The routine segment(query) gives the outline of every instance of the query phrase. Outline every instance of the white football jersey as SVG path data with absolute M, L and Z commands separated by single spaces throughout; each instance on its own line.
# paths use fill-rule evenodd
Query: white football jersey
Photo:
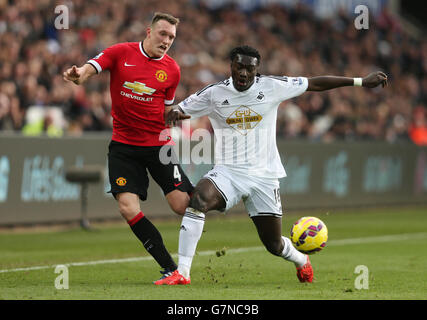
M 232 78 L 207 86 L 178 104 L 184 112 L 195 118 L 207 115 L 214 130 L 215 142 L 215 165 L 226 165 L 230 170 L 260 177 L 273 178 L 285 177 L 286 173 L 281 161 L 276 142 L 276 129 L 277 111 L 279 104 L 285 100 L 298 96 L 305 92 L 308 86 L 308 81 L 306 77 L 267 76 L 261 75 L 255 77 L 254 83 L 248 90 L 241 92 L 235 89 L 232 82 Z

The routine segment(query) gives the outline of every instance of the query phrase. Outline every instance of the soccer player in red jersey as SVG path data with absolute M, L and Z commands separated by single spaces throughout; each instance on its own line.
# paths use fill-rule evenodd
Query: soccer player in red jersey
M 73 66 L 63 73 L 64 80 L 80 85 L 87 81 L 90 77 L 104 70 L 110 70 L 110 91 L 112 102 L 113 131 L 108 154 L 109 177 L 111 186 L 111 191 L 118 203 L 120 213 L 147 250 L 163 269 L 164 278 L 176 272 L 177 266 L 164 245 L 161 235 L 157 229 L 141 211 L 139 199 L 146 200 L 149 182 L 147 170 L 161 187 L 172 210 L 178 214 L 183 215 L 189 202 L 189 192 L 193 191 L 193 186 L 178 163 L 170 145 L 171 139 L 167 132 L 164 119 L 165 105 L 172 105 L 180 78 L 180 67 L 167 53 L 176 36 L 176 29 L 180 20 L 170 15 L 156 12 L 153 17 L 151 24 L 147 29 L 147 37 L 141 42 L 119 43 L 106 49 L 81 67 Z M 160 150 L 166 147 L 168 157 L 174 160 L 165 164 L 160 160 Z

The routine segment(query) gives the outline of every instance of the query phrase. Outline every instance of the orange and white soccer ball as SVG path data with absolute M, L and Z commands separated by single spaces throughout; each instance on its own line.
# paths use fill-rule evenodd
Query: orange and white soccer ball
M 328 231 L 326 225 L 319 219 L 315 217 L 303 217 L 296 221 L 293 225 L 291 229 L 291 240 L 296 249 L 301 252 L 307 254 L 312 254 L 317 252 L 323 249 L 326 245 L 328 238 Z

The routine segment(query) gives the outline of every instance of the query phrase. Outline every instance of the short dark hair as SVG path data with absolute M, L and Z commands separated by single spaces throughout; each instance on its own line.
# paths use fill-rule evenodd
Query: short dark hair
M 244 45 L 242 46 L 236 47 L 232 49 L 229 56 L 232 63 L 237 54 L 240 54 L 257 58 L 259 65 L 261 57 L 257 49 L 254 48 L 246 45 Z
M 152 26 L 157 22 L 160 20 L 165 20 L 171 24 L 177 26 L 179 26 L 178 25 L 180 21 L 179 19 L 169 14 L 160 12 L 155 12 L 151 22 L 151 26 Z

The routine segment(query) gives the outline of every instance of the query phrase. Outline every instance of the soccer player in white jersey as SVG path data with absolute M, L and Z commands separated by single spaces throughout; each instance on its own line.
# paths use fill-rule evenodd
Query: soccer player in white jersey
M 242 46 L 233 49 L 230 54 L 231 64 L 231 78 L 204 88 L 170 109 L 166 117 L 167 124 L 174 124 L 179 120 L 207 115 L 214 129 L 215 141 L 215 167 L 198 182 L 182 221 L 179 238 L 179 258 L 178 269 L 179 273 L 163 279 L 162 285 L 190 284 L 190 270 L 197 244 L 202 234 L 206 213 L 211 210 L 228 210 L 242 199 L 264 245 L 269 252 L 295 264 L 300 282 L 313 282 L 313 270 L 308 256 L 296 250 L 289 239 L 282 235 L 282 212 L 278 179 L 286 176 L 276 145 L 276 121 L 278 105 L 283 101 L 300 95 L 306 91 L 321 91 L 346 86 L 361 86 L 369 88 L 387 84 L 387 76 L 381 72 L 374 72 L 363 78 L 354 78 L 330 76 L 307 77 L 264 76 L 257 73 L 260 62 L 260 56 L 257 50 L 248 46 Z

